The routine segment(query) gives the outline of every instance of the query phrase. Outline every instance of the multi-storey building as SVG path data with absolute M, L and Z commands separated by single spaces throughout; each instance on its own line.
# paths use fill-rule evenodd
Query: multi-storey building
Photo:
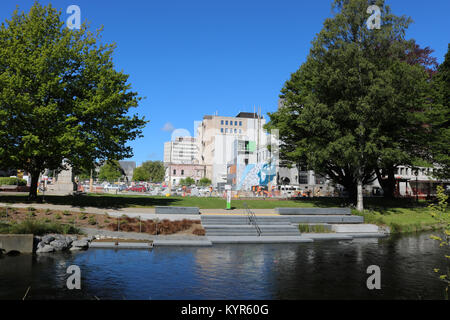
M 261 146 L 267 145 L 267 134 L 263 127 L 265 123 L 265 119 L 257 113 L 241 112 L 235 117 L 229 117 L 214 115 L 206 115 L 197 127 L 197 135 L 198 155 L 199 163 L 205 166 L 205 176 L 209 178 L 214 186 L 221 187 L 227 183 L 227 164 L 233 160 L 233 145 L 236 140 L 250 141 L 255 146 L 255 150 L 259 150 Z

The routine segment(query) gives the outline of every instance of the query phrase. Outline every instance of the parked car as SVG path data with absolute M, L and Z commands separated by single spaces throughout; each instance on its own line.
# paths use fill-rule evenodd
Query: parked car
M 126 191 L 140 192 L 144 192 L 146 191 L 146 187 L 144 186 L 133 186 L 126 189 Z

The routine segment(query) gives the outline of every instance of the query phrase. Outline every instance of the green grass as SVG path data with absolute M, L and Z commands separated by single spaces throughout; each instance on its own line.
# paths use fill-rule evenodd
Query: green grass
M 435 230 L 443 228 L 444 226 L 439 224 L 431 215 L 432 210 L 428 208 L 389 208 L 391 209 L 379 210 L 367 210 L 363 213 L 360 213 L 355 210 L 352 211 L 353 214 L 363 216 L 365 223 L 370 223 L 382 226 L 388 226 L 391 230 L 392 233 L 399 233 L 416 232 L 430 230 Z M 449 223 L 450 221 L 450 215 L 448 211 L 444 219 Z
M 226 200 L 218 197 L 206 197 L 202 198 L 190 197 L 173 197 L 130 195 L 97 194 L 80 195 L 78 196 L 66 196 L 46 195 L 45 202 L 49 204 L 60 205 L 69 205 L 81 208 L 89 207 L 104 208 L 117 208 L 136 207 L 149 208 L 157 206 L 181 206 L 198 207 L 201 209 L 226 209 Z M 349 205 L 347 199 L 319 197 L 320 198 L 304 198 L 296 200 L 280 200 L 260 199 L 240 200 L 232 199 L 231 203 L 232 207 L 239 209 L 244 208 L 244 203 L 248 204 L 249 208 L 254 209 L 272 209 L 278 207 L 341 207 Z M 388 201 L 380 198 L 365 198 L 365 205 L 368 207 L 412 207 L 417 206 L 413 199 L 397 199 L 392 201 Z M 0 202 L 7 203 L 22 203 L 31 204 L 26 195 L 0 195 Z M 418 206 L 426 205 L 423 200 Z M 42 196 L 38 199 L 42 202 Z
M 327 228 L 326 229 L 324 225 L 317 224 L 319 225 L 303 224 L 299 224 L 298 228 L 301 233 L 328 233 L 333 232 Z
M 25 234 L 44 235 L 49 233 L 68 234 L 79 234 L 81 230 L 71 225 L 51 222 L 32 220 L 25 220 L 18 223 L 0 222 L 0 234 Z

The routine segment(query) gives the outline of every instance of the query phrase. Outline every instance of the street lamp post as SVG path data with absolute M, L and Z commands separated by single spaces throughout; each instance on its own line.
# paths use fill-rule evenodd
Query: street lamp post
M 418 173 L 419 173 L 417 168 L 414 172 L 414 174 L 416 177 L 416 202 L 418 202 Z

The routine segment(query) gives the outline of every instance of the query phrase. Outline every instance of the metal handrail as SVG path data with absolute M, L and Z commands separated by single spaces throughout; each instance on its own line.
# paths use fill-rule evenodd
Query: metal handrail
M 247 216 L 249 220 L 249 224 L 253 224 L 254 225 L 257 232 L 258 236 L 260 236 L 262 232 L 256 221 L 256 217 L 255 213 L 248 208 L 247 203 L 244 203 L 244 207 L 247 213 Z

